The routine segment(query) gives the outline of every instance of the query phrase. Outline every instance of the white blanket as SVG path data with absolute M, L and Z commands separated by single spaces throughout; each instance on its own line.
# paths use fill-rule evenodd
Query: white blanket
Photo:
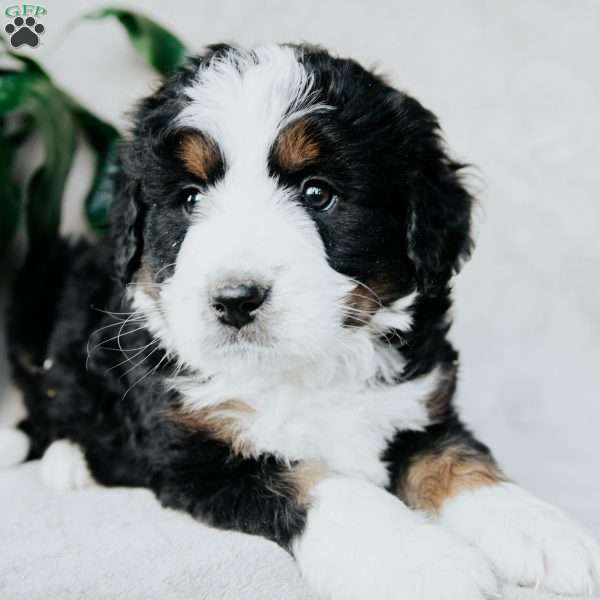
M 60 493 L 47 488 L 41 482 L 38 462 L 32 462 L 0 473 L 0 598 L 10 600 L 98 600 L 109 599 L 146 600 L 153 598 L 176 600 L 318 600 L 301 579 L 291 558 L 275 544 L 257 537 L 212 529 L 194 521 L 186 515 L 161 508 L 150 492 L 139 489 L 110 489 L 94 486 L 80 491 Z M 505 590 L 505 600 L 558 600 L 557 596 L 549 596 L 529 590 L 511 588 Z

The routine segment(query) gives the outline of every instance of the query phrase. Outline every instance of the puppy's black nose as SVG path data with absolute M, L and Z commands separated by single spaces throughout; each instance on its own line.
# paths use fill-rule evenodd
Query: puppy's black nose
M 225 324 L 235 327 L 239 329 L 253 320 L 255 312 L 264 302 L 268 294 L 269 289 L 253 284 L 246 285 L 233 285 L 220 288 L 215 294 L 212 299 L 212 305 L 220 321 Z

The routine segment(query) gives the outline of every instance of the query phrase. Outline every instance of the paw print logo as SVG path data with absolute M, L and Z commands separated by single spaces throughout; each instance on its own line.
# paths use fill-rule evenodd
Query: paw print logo
M 10 35 L 10 42 L 12 46 L 16 48 L 25 45 L 32 47 L 36 47 L 39 43 L 39 35 L 43 34 L 45 30 L 44 26 L 38 22 L 36 25 L 36 20 L 30 16 L 24 19 L 18 15 L 13 21 L 5 26 L 6 33 Z

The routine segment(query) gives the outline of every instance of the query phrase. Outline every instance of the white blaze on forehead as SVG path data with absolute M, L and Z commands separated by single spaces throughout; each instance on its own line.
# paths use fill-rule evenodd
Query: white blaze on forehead
M 268 157 L 279 132 L 291 120 L 325 107 L 316 102 L 310 74 L 306 72 L 292 48 L 272 45 L 248 51 L 234 49 L 211 60 L 199 70 L 193 83 L 185 90 L 191 101 L 176 120 L 175 127 L 192 127 L 211 137 L 219 147 L 225 163 L 224 177 L 205 189 L 195 209 L 177 257 L 174 276 L 161 287 L 161 299 L 168 331 L 177 354 L 184 363 L 203 370 L 220 369 L 231 347 L 231 333 L 217 319 L 210 299 L 218 286 L 230 280 L 251 280 L 270 288 L 269 300 L 261 309 L 253 324 L 246 328 L 251 348 L 242 349 L 243 360 L 250 360 L 261 348 L 267 352 L 277 347 L 277 364 L 306 362 L 321 364 L 320 358 L 335 343 L 346 354 L 346 331 L 341 330 L 340 304 L 351 287 L 347 279 L 330 267 L 323 242 L 313 221 L 305 209 L 293 201 L 295 190 L 281 186 L 269 173 Z
M 177 125 L 192 127 L 208 134 L 217 142 L 229 168 L 242 161 L 246 164 L 259 162 L 265 168 L 270 148 L 279 130 L 292 119 L 326 106 L 315 104 L 311 77 L 299 62 L 293 48 L 267 44 L 251 50 L 233 49 L 224 55 L 216 57 L 198 71 L 195 82 L 184 91 L 191 101 L 178 117 Z

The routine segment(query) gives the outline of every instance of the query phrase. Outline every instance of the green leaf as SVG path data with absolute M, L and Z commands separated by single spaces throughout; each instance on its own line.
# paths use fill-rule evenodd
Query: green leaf
M 84 204 L 86 216 L 92 228 L 98 233 L 104 233 L 108 226 L 108 215 L 114 192 L 113 184 L 117 167 L 116 162 L 118 144 L 120 140 L 119 131 L 112 125 L 96 116 L 74 98 L 65 92 L 61 92 L 64 103 L 68 106 L 79 128 L 86 137 L 95 155 L 95 170 L 91 186 Z
M 109 225 L 109 210 L 115 194 L 115 180 L 118 169 L 118 140 L 107 146 L 106 151 L 101 155 L 99 155 L 94 179 L 89 193 L 86 199 L 86 215 L 91 226 L 98 233 L 105 233 Z
M 31 115 L 23 115 L 18 126 L 12 131 L 6 135 L 6 139 L 14 151 L 30 136 L 34 128 L 34 122 Z
M 45 71 L 35 60 L 11 51 L 4 39 L 0 38 L 0 54 L 8 55 L 22 66 L 22 70 L 0 71 L 0 116 L 14 112 L 30 115 L 45 147 L 44 162 L 31 177 L 27 187 L 27 224 L 31 243 L 40 243 L 58 233 L 64 189 L 71 168 L 77 144 L 77 129 L 82 130 L 96 155 L 95 175 L 85 203 L 87 219 L 97 231 L 102 231 L 108 224 L 108 212 L 112 198 L 118 151 L 119 135 L 115 128 L 94 115 L 73 98 L 55 87 Z M 135 49 L 148 64 L 165 76 L 171 73 L 185 60 L 186 48 L 176 36 L 152 20 L 138 13 L 113 7 L 109 7 L 84 15 L 82 19 L 116 18 L 125 29 Z M 1 216 L 7 215 L 7 230 L 14 231 L 13 216 L 15 204 L 11 199 L 1 210 Z M 12 159 L 7 156 L 2 166 L 8 172 Z M 1 167 L 0 172 L 8 188 L 11 184 Z M 15 197 L 13 191 L 8 190 L 5 197 Z M 18 148 L 19 140 L 15 139 L 11 141 Z
M 169 75 L 184 61 L 187 51 L 182 41 L 166 29 L 151 19 L 135 12 L 113 7 L 108 7 L 84 15 L 82 19 L 103 19 L 109 17 L 115 17 L 125 29 L 132 44 L 142 58 L 151 66 L 163 75 Z
M 81 107 L 77 107 L 74 112 L 80 126 L 86 136 L 96 155 L 96 168 L 90 191 L 86 198 L 85 205 L 86 215 L 91 226 L 99 233 L 105 231 L 108 226 L 108 213 L 114 194 L 114 181 L 117 169 L 118 146 L 120 138 L 117 129 Z
M 57 236 L 60 223 L 62 204 L 66 182 L 71 168 L 77 144 L 77 131 L 74 119 L 61 92 L 49 83 L 35 97 L 31 109 L 39 133 L 45 148 L 44 162 L 34 173 L 27 185 L 27 203 L 26 210 L 29 238 L 32 245 L 43 244 L 49 239 Z
M 49 77 L 45 70 L 41 67 L 37 61 L 29 57 L 12 51 L 9 47 L 5 39 L 0 35 L 0 50 L 1 48 L 0 56 L 4 54 L 21 63 L 29 73 L 35 73 L 48 79 Z
M 21 192 L 12 175 L 11 170 L 15 154 L 18 146 L 12 143 L 11 139 L 5 132 L 5 124 L 4 120 L 0 120 L 0 258 L 4 255 L 8 248 L 16 232 L 19 223 L 21 208 Z
M 20 219 L 22 192 L 12 177 L 11 171 L 15 156 L 22 143 L 34 129 L 40 134 L 41 141 L 45 148 L 44 162 L 31 177 L 26 187 L 26 210 L 29 238 L 33 245 L 58 233 L 64 187 L 71 165 L 76 144 L 76 132 L 60 91 L 54 87 L 47 74 L 34 59 L 15 53 L 8 49 L 6 42 L 2 38 L 0 55 L 8 56 L 21 66 L 22 70 L 4 70 L 0 72 L 0 117 L 17 113 L 22 120 L 22 128 L 9 135 L 5 128 L 6 121 L 2 119 L 0 157 L 1 199 L 0 252 L 5 252 L 16 231 Z
M 108 225 L 108 212 L 114 193 L 114 182 L 117 169 L 119 134 L 115 128 L 99 119 L 79 105 L 73 102 L 74 113 L 80 125 L 96 154 L 96 169 L 92 185 L 85 204 L 87 217 L 92 227 L 98 232 L 105 230 Z M 152 67 L 165 76 L 171 73 L 185 60 L 187 51 L 183 43 L 172 33 L 151 19 L 138 13 L 114 7 L 106 7 L 84 15 L 81 19 L 96 20 L 115 17 L 124 28 L 138 54 Z
M 0 117 L 22 108 L 31 99 L 35 92 L 46 80 L 42 78 L 37 74 L 24 71 L 5 71 L 0 74 Z
M 46 148 L 46 158 L 43 165 L 33 174 L 27 188 L 28 202 L 27 217 L 30 239 L 36 243 L 56 234 L 60 223 L 62 197 L 76 147 L 77 127 L 84 133 L 94 151 L 96 162 L 95 174 L 85 204 L 87 217 L 92 227 L 100 232 L 107 227 L 108 212 L 112 198 L 112 182 L 114 177 L 116 150 L 119 134 L 116 128 L 97 117 L 72 97 L 53 85 L 45 71 L 33 60 L 6 50 L 7 54 L 23 65 L 24 71 L 0 71 L 0 115 L 17 110 L 34 117 L 34 123 Z M 12 143 L 19 144 L 19 139 L 11 139 Z M 63 144 L 57 144 L 64 134 Z
M 65 184 L 70 170 L 77 142 L 77 133 L 73 117 L 65 97 L 52 83 L 35 61 L 18 59 L 26 69 L 22 71 L 6 71 L 0 74 L 0 115 L 18 114 L 31 119 L 45 149 L 43 162 L 32 175 L 26 187 L 26 213 L 29 238 L 32 244 L 37 244 L 57 235 L 60 222 L 61 208 Z M 14 192 L 8 189 L 7 194 L 10 199 L 4 208 L 9 214 L 8 236 L 14 232 L 14 218 L 9 216 L 14 213 Z M 18 145 L 18 137 L 10 147 L 16 152 Z

